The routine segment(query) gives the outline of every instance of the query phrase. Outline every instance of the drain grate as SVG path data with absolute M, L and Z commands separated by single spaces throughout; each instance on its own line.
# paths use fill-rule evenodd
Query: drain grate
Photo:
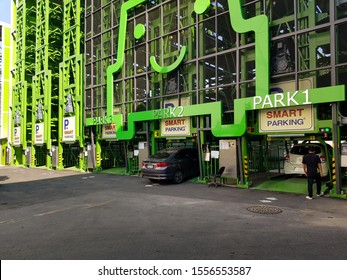
M 247 207 L 247 210 L 254 213 L 265 214 L 278 214 L 284 211 L 281 208 L 273 206 L 261 205 L 256 205 L 258 206 L 253 206 Z

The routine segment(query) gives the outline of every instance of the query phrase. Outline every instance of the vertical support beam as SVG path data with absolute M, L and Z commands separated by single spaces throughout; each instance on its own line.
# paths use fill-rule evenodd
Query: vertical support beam
M 32 153 L 35 154 L 36 163 L 32 165 L 44 165 L 48 168 L 52 168 L 52 160 L 51 156 L 52 142 L 57 142 L 57 109 L 56 105 L 58 101 L 58 89 L 56 86 L 57 78 L 58 64 L 61 58 L 61 50 L 60 35 L 61 33 L 60 18 L 62 11 L 60 3 L 47 0 L 36 0 L 36 37 L 35 60 L 35 75 L 33 79 L 35 82 L 35 90 L 33 91 L 32 106 Z M 43 124 L 43 142 L 34 143 L 37 124 Z
M 340 136 L 340 129 L 338 123 L 338 115 L 337 104 L 336 102 L 332 104 L 332 129 L 333 151 L 333 160 L 334 164 L 333 169 L 333 176 L 332 180 L 333 184 L 333 189 L 334 187 L 336 191 L 336 195 L 341 193 L 341 187 L 342 183 L 341 176 L 341 162 L 340 153 L 341 149 L 340 144 L 341 143 Z
M 64 0 L 63 5 L 63 60 L 59 68 L 59 83 L 60 87 L 59 94 L 59 108 L 58 106 L 59 124 L 58 139 L 59 155 L 61 155 L 64 147 L 63 136 L 63 124 L 62 124 L 64 117 L 75 116 L 75 125 L 76 145 L 78 145 L 80 149 L 79 160 L 79 169 L 86 169 L 83 151 L 84 145 L 84 107 L 83 103 L 84 97 L 83 80 L 84 64 L 83 55 L 81 52 L 83 41 L 81 30 L 81 19 L 82 15 L 81 2 L 80 0 Z M 69 102 L 70 110 L 66 110 Z M 62 164 L 58 167 L 62 168 Z
M 0 156 L 1 156 L 0 163 L 5 166 L 6 162 L 6 153 L 11 137 L 11 132 L 10 103 L 11 93 L 12 79 L 10 71 L 12 67 L 11 55 L 12 51 L 11 45 L 12 46 L 11 30 L 10 26 L 3 25 L 0 26 L 2 33 L 2 42 L 0 42 L 2 49 L 0 52 L 2 59 L 2 63 L 0 63 L 2 77 L 1 84 L 1 93 L 0 91 L 1 99 L 1 108 L 0 127 L 2 139 L 0 141 L 1 145 Z
M 35 58 L 34 54 L 35 50 L 34 46 L 35 30 L 35 21 L 36 13 L 35 0 L 18 0 L 17 4 L 16 19 L 16 28 L 15 32 L 16 46 L 15 71 L 14 85 L 13 89 L 12 102 L 13 109 L 12 110 L 12 132 L 17 135 L 13 135 L 13 147 L 12 151 L 13 155 L 13 160 L 12 164 L 17 165 L 26 165 L 26 157 L 27 147 L 31 145 L 31 112 L 32 108 L 31 99 L 32 101 L 31 88 L 32 76 L 34 73 Z
M 336 190 L 336 194 L 340 194 L 341 192 L 342 179 L 341 178 L 341 162 L 340 153 L 341 149 L 340 145 L 341 141 L 340 136 L 340 128 L 338 124 L 338 104 L 333 102 L 332 107 L 332 129 L 333 151 L 333 156 L 335 160 L 335 169 L 337 168 L 335 176 L 336 176 L 335 185 L 333 186 Z M 331 81 L 332 81 L 331 85 L 336 85 L 337 81 L 336 72 L 336 56 L 335 54 L 337 49 L 336 46 L 336 28 L 333 23 L 335 19 L 336 10 L 335 1 L 330 1 L 329 9 L 330 19 L 330 46 L 332 55 L 331 56 Z
M 64 94 L 63 89 L 63 82 L 64 74 L 63 67 L 64 69 L 64 64 L 62 61 L 59 66 L 59 97 L 58 118 L 58 141 L 57 145 L 58 149 L 58 164 L 55 169 L 63 169 L 63 161 L 62 157 L 63 153 L 63 144 L 62 140 L 63 128 L 63 119 L 64 115 L 63 110 L 64 99 L 63 98 Z
M 28 149 L 31 149 L 31 152 L 32 158 L 30 162 L 29 167 L 34 167 L 35 165 L 35 159 L 34 161 L 35 155 L 35 147 L 34 149 L 36 131 L 35 130 L 36 125 L 35 118 L 35 109 L 33 109 L 31 112 L 31 116 L 33 132 L 31 136 L 31 140 L 32 146 Z M 37 108 L 36 107 L 36 103 L 35 96 L 38 94 L 39 90 L 39 84 L 40 82 L 39 77 L 35 76 L 32 79 L 32 84 L 33 108 Z

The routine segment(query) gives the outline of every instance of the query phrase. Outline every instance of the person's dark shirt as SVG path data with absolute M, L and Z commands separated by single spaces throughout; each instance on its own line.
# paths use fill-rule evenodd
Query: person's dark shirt
M 304 155 L 302 163 L 307 165 L 307 176 L 313 176 L 317 174 L 318 173 L 317 168 L 318 170 L 318 164 L 321 163 L 320 157 L 318 155 L 311 153 Z

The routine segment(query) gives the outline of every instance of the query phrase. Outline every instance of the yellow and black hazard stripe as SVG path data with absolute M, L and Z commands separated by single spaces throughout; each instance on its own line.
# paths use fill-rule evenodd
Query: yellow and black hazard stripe
M 102 154 L 98 153 L 96 155 L 96 164 L 98 167 L 101 166 L 101 155 Z
M 244 177 L 247 178 L 248 178 L 248 156 L 244 156 Z
M 335 185 L 336 185 L 336 169 L 335 158 L 332 158 L 332 184 Z

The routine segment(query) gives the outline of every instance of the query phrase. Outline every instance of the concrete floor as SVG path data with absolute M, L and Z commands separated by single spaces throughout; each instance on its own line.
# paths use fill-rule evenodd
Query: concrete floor
M 114 259 L 137 260 L 284 260 L 347 259 L 347 204 L 345 200 L 323 197 L 308 201 L 303 194 L 291 194 L 279 192 L 223 187 L 209 189 L 206 185 L 188 182 L 177 185 L 168 183 L 160 184 L 151 184 L 146 180 L 139 177 L 92 173 L 78 173 L 70 171 L 52 171 L 41 169 L 29 169 L 17 167 L 0 167 L 0 256 L 1 260 L 16 259 L 53 259 L 110 260 Z M 250 209 L 260 209 L 266 213 L 251 212 Z M 273 210 L 280 210 L 279 214 L 269 214 Z

